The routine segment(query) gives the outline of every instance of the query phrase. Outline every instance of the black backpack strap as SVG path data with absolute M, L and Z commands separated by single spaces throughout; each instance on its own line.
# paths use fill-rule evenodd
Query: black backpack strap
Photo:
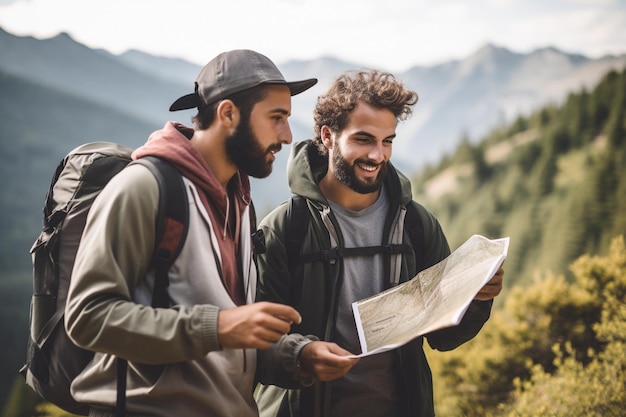
M 295 307 L 298 303 L 301 296 L 302 282 L 301 277 L 294 275 L 294 270 L 297 265 L 302 263 L 300 260 L 300 252 L 303 245 L 305 235 L 310 219 L 310 215 L 307 204 L 306 199 L 299 195 L 294 194 L 290 198 L 288 202 L 287 214 L 285 228 L 285 245 L 287 256 L 287 266 L 291 276 L 290 295 L 291 305 Z
M 418 272 L 426 268 L 424 255 L 425 245 L 425 238 L 423 221 L 418 211 L 417 204 L 415 201 L 411 201 L 406 205 L 407 211 L 405 221 L 405 229 L 409 235 L 415 256 L 416 268 Z
M 309 212 L 305 198 L 299 195 L 294 194 L 289 199 L 287 212 L 286 235 L 286 242 L 285 240 L 287 254 L 288 266 L 289 271 L 293 272 L 295 266 L 301 263 L 300 256 L 300 252 L 303 242 L 304 237 L 309 221 Z
M 292 195 L 290 199 L 287 213 L 286 236 L 286 246 L 289 270 L 292 271 L 296 265 L 322 261 L 327 261 L 356 256 L 372 256 L 378 254 L 406 254 L 411 252 L 411 246 L 403 244 L 394 244 L 368 247 L 346 248 L 338 248 L 300 255 L 304 236 L 309 219 L 309 213 L 305 198 L 298 195 Z M 416 265 L 419 270 L 424 269 L 422 255 L 425 246 L 424 239 L 423 223 L 415 202 L 411 201 L 406 207 L 405 228 L 409 236 L 416 258 Z
M 253 201 L 250 201 L 249 205 L 249 209 L 250 215 L 249 213 L 250 221 L 250 229 L 253 234 L 257 229 L 257 221 L 256 210 Z
M 134 161 L 149 168 L 159 183 L 159 204 L 156 225 L 156 241 L 153 259 L 155 270 L 155 282 L 153 293 L 152 306 L 166 308 L 170 306 L 167 289 L 169 285 L 168 271 L 180 252 L 187 236 L 189 217 L 188 199 L 181 174 L 172 164 L 160 158 L 149 156 Z
M 302 282 L 294 278 L 294 269 L 296 265 L 322 261 L 327 262 L 331 260 L 353 256 L 372 256 L 376 254 L 405 254 L 411 252 L 411 246 L 403 244 L 394 244 L 383 246 L 348 248 L 336 248 L 315 253 L 300 254 L 309 220 L 310 215 L 305 198 L 299 195 L 292 195 L 288 203 L 285 231 L 286 236 L 285 241 L 287 255 L 288 269 L 292 275 L 291 290 L 292 305 L 296 305 L 301 295 Z M 423 253 L 425 246 L 423 223 L 415 202 L 411 201 L 407 206 L 404 226 L 410 238 L 412 249 L 415 254 L 417 271 L 425 269 Z
M 321 261 L 328 261 L 358 256 L 372 256 L 380 254 L 386 255 L 405 254 L 410 253 L 411 249 L 409 245 L 403 244 L 390 244 L 388 245 L 383 245 L 363 247 L 339 248 L 335 248 L 328 250 L 324 250 L 316 253 L 302 254 L 296 261 L 298 264 L 303 264 Z
M 116 358 L 117 364 L 117 393 L 116 400 L 115 413 L 116 417 L 126 417 L 126 380 L 128 364 L 127 360 L 118 357 Z
M 155 248 L 152 261 L 155 268 L 155 281 L 153 291 L 152 306 L 166 308 L 170 306 L 168 290 L 169 282 L 168 272 L 170 267 L 174 262 L 179 254 L 186 239 L 188 229 L 189 217 L 188 199 L 182 176 L 174 166 L 165 160 L 153 156 L 149 156 L 133 161 L 149 168 L 159 183 L 159 199 L 156 223 Z M 128 365 L 126 360 L 117 357 L 117 381 L 116 416 L 121 417 L 126 416 L 126 380 Z
M 256 263 L 257 255 L 260 254 L 265 253 L 266 249 L 264 233 L 262 229 L 257 229 L 257 224 L 256 213 L 254 205 L 252 200 L 249 205 L 250 215 L 250 225 L 251 235 L 253 246 L 253 256 Z

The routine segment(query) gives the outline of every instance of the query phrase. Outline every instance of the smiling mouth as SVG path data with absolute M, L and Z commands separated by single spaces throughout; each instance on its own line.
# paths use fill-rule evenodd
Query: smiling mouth
M 369 172 L 375 172 L 380 167 L 376 166 L 369 165 L 363 164 L 358 164 L 358 167 L 363 170 Z

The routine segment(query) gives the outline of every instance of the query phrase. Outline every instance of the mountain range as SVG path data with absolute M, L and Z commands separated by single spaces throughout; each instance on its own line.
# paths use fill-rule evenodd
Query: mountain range
M 571 92 L 592 88 L 609 69 L 620 69 L 626 65 L 626 54 L 592 59 L 581 55 L 569 54 L 553 48 L 540 49 L 524 54 L 491 44 L 487 44 L 466 58 L 431 66 L 416 66 L 395 75 L 418 93 L 419 101 L 412 117 L 398 126 L 398 140 L 394 142 L 394 164 L 408 174 L 418 171 L 453 150 L 463 137 L 475 142 L 495 126 L 506 123 L 547 103 L 559 103 Z M 201 65 L 170 57 L 156 56 L 133 50 L 117 55 L 98 49 L 90 49 L 63 33 L 48 39 L 38 39 L 27 36 L 16 36 L 0 28 L 0 72 L 81 100 L 85 106 L 103 107 L 137 122 L 141 128 L 122 138 L 97 138 L 88 131 L 83 132 L 84 141 L 103 140 L 125 141 L 131 146 L 137 146 L 144 142 L 151 131 L 159 128 L 169 119 L 189 124 L 193 111 L 170 113 L 167 109 L 174 99 L 191 91 Z M 347 62 L 334 57 L 321 57 L 309 61 L 295 60 L 277 63 L 287 79 L 318 78 L 320 83 L 305 93 L 294 97 L 290 121 L 295 141 L 312 136 L 312 112 L 317 96 L 327 88 L 334 77 L 346 70 L 364 68 L 359 63 Z M 253 193 L 260 215 L 289 196 L 285 172 L 288 146 L 278 156 L 272 176 L 266 181 L 253 180 Z M 59 111 L 58 125 L 85 123 L 70 112 Z M 57 156 L 62 156 L 75 145 L 60 148 Z M 117 123 L 116 118 L 100 121 L 110 125 Z M 51 135 L 57 134 L 53 124 L 48 130 Z

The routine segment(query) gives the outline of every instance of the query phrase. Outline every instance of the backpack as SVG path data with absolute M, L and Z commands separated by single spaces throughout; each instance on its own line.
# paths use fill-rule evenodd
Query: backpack
M 68 153 L 59 164 L 52 178 L 43 209 L 43 230 L 30 250 L 33 264 L 33 293 L 30 308 L 29 323 L 30 331 L 26 363 L 20 371 L 29 386 L 44 399 L 73 414 L 88 415 L 89 407 L 74 400 L 70 393 L 70 384 L 92 358 L 95 353 L 76 347 L 66 334 L 63 321 L 65 304 L 75 257 L 89 210 L 94 200 L 110 179 L 131 163 L 131 149 L 114 143 L 104 142 L 92 142 L 80 146 Z M 188 222 L 187 196 L 181 176 L 173 165 L 156 157 L 145 157 L 132 162 L 146 166 L 152 171 L 159 183 L 159 204 L 156 225 L 156 243 L 152 262 L 155 269 L 155 286 L 153 294 L 153 306 L 169 307 L 169 300 L 167 292 L 169 268 L 178 255 L 186 237 Z M 125 406 L 126 361 L 118 359 L 118 386 L 117 407 L 118 413 L 123 413 Z
M 310 213 L 305 198 L 294 193 L 289 199 L 287 212 L 286 235 L 286 246 L 288 262 L 288 270 L 293 274 L 294 268 L 298 265 L 320 261 L 332 261 L 343 257 L 358 256 L 371 256 L 377 254 L 394 254 L 414 252 L 416 257 L 416 270 L 420 271 L 428 267 L 425 260 L 419 256 L 425 248 L 425 240 L 422 219 L 418 212 L 416 203 L 412 201 L 406 206 L 407 210 L 404 227 L 410 239 L 412 248 L 408 245 L 402 244 L 392 244 L 381 246 L 349 248 L 336 248 L 313 253 L 300 254 L 310 217 Z M 292 286 L 292 295 L 300 294 L 300 282 Z

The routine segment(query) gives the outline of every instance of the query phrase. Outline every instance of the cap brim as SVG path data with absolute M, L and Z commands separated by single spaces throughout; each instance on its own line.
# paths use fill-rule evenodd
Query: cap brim
M 286 83 L 290 90 L 292 96 L 299 94 L 314 86 L 318 81 L 315 77 L 311 79 L 301 81 L 291 82 Z
M 200 106 L 201 102 L 200 96 L 196 93 L 192 93 L 187 95 L 183 96 L 178 99 L 170 106 L 169 111 L 175 111 L 196 108 Z
M 169 111 L 175 111 L 196 108 L 202 104 L 202 100 L 197 93 L 193 93 L 183 96 L 178 99 L 170 106 Z M 318 80 L 314 78 L 307 80 L 283 83 L 276 83 L 287 85 L 292 96 L 302 93 L 316 84 Z M 270 81 L 268 84 L 272 84 Z

